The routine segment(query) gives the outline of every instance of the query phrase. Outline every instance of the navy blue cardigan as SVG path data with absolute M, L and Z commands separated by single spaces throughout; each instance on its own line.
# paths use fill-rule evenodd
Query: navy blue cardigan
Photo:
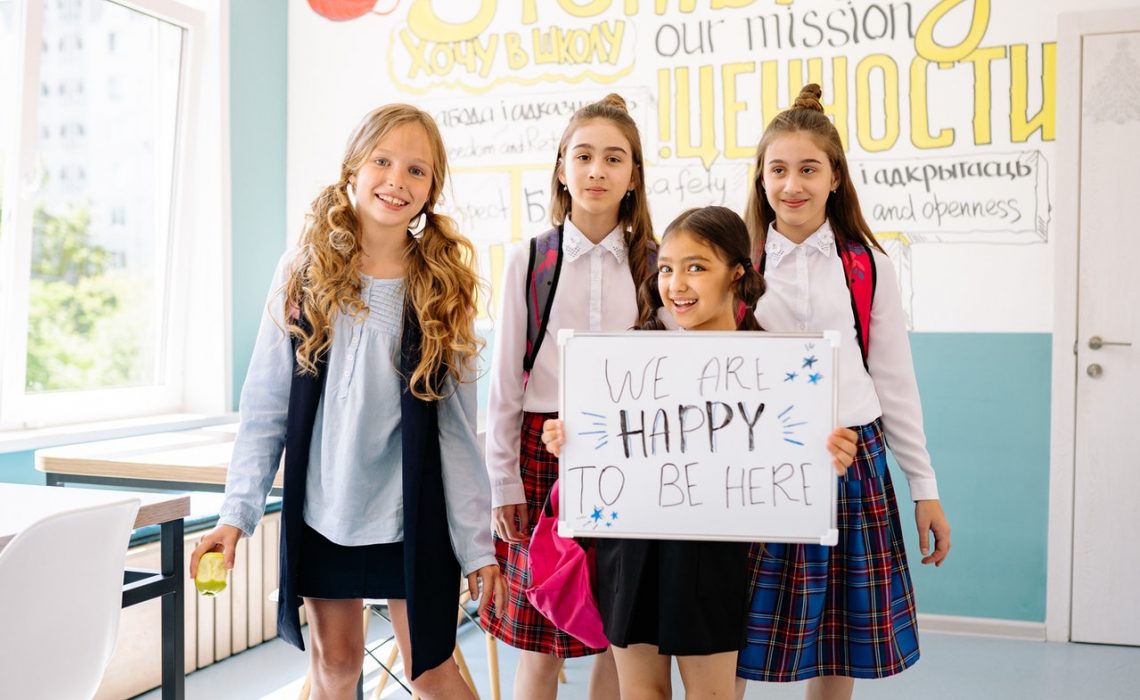
M 454 651 L 460 569 L 450 542 L 440 460 L 436 402 L 419 400 L 409 390 L 407 381 L 418 362 L 421 330 L 413 308 L 405 307 L 400 359 L 401 385 L 401 430 L 403 466 L 404 567 L 412 655 L 412 680 L 448 659 Z M 287 413 L 279 576 L 278 635 L 303 651 L 298 608 L 303 602 L 296 592 L 308 461 L 317 409 L 326 382 L 327 361 L 320 357 L 315 375 L 301 372 L 295 361 Z

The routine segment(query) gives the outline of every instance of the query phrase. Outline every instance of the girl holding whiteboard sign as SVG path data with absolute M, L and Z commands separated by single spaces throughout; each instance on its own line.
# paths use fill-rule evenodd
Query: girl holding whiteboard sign
M 596 593 L 606 635 L 612 644 L 623 698 L 669 698 L 670 656 L 676 656 L 688 698 L 730 697 L 734 692 L 737 657 L 743 642 L 743 625 L 749 602 L 749 545 L 745 542 L 598 538 Z M 742 219 L 729 209 L 715 206 L 685 211 L 665 230 L 655 276 L 641 287 L 642 303 L 652 308 L 666 308 L 683 330 L 762 330 L 752 312 L 764 289 L 764 281 L 750 262 L 748 232 Z M 852 462 L 856 447 L 854 431 L 839 427 L 829 436 L 828 445 L 839 474 Z M 549 451 L 558 455 L 565 440 L 561 419 L 546 420 L 542 437 Z M 642 330 L 665 330 L 657 317 L 640 324 Z
M 503 274 L 505 293 L 501 301 L 492 362 L 487 431 L 487 465 L 492 485 L 492 504 L 498 559 L 509 584 L 509 597 L 483 612 L 482 622 L 495 637 L 522 650 L 514 684 L 515 698 L 555 698 L 562 659 L 601 653 L 554 626 L 528 602 L 528 539 L 558 474 L 558 463 L 544 451 L 540 438 L 543 421 L 557 411 L 559 356 L 553 337 L 560 328 L 595 331 L 626 330 L 644 320 L 653 310 L 637 301 L 637 285 L 649 276 L 656 250 L 647 203 L 640 136 L 622 98 L 614 94 L 577 110 L 563 134 L 552 177 L 551 229 L 509 252 Z M 607 652 L 595 663 L 590 685 L 590 698 L 617 698 L 617 685 L 612 658 Z
M 738 673 L 741 678 L 783 682 L 809 679 L 808 698 L 850 698 L 855 678 L 878 678 L 901 672 L 919 658 L 914 602 L 894 493 L 884 452 L 888 440 L 909 482 L 924 564 L 941 565 L 950 550 L 949 526 L 939 502 L 935 477 L 925 443 L 921 410 L 905 322 L 893 266 L 863 219 L 838 132 L 823 110 L 819 85 L 805 86 L 792 108 L 778 115 L 767 128 L 757 148 L 755 184 L 745 211 L 755 257 L 769 287 L 755 314 L 766 329 L 779 332 L 840 329 L 839 423 L 858 427 L 858 456 L 840 486 L 838 507 L 839 545 L 772 544 L 753 550 L 754 593 Z M 928 546 L 933 531 L 935 548 Z

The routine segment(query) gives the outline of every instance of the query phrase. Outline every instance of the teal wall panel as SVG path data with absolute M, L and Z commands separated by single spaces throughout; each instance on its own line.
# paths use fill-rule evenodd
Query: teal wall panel
M 1045 614 L 1050 422 L 1051 334 L 915 334 L 910 335 L 921 394 L 929 447 L 938 477 L 941 500 L 951 523 L 953 548 L 947 562 L 938 568 L 921 565 L 912 506 L 904 502 L 900 509 L 920 612 L 1044 622 Z M 900 500 L 910 501 L 901 471 L 892 465 Z
M 274 268 L 285 247 L 285 219 L 287 52 L 287 4 L 278 0 L 242 0 L 230 3 L 230 65 L 232 264 L 233 397 L 236 407 Z
M 23 451 L 18 452 L 0 453 L 0 483 L 14 483 L 44 485 L 45 481 L 43 474 L 34 469 L 34 451 Z

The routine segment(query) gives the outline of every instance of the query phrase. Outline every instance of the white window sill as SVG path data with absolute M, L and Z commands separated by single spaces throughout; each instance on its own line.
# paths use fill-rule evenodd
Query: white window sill
M 179 413 L 158 415 L 108 421 L 64 425 L 37 429 L 0 431 L 0 453 L 17 452 L 90 441 L 112 439 L 165 431 L 180 430 L 237 422 L 238 418 L 236 413 L 213 415 Z

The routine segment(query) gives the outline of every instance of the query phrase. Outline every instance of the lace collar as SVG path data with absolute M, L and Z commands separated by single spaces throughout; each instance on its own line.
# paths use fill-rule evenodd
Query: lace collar
M 572 262 L 592 250 L 596 246 L 568 219 L 564 222 L 563 237 L 563 252 L 565 261 Z M 624 264 L 627 259 L 627 250 L 623 234 L 619 225 L 608 234 L 600 243 L 596 244 L 612 254 L 619 264 Z
M 826 220 L 821 227 L 813 233 L 801 244 L 795 244 L 776 230 L 773 224 L 769 226 L 765 247 L 766 267 L 773 268 L 779 265 L 786 255 L 801 246 L 816 249 L 826 257 L 830 256 L 835 247 L 835 238 L 829 224 Z

